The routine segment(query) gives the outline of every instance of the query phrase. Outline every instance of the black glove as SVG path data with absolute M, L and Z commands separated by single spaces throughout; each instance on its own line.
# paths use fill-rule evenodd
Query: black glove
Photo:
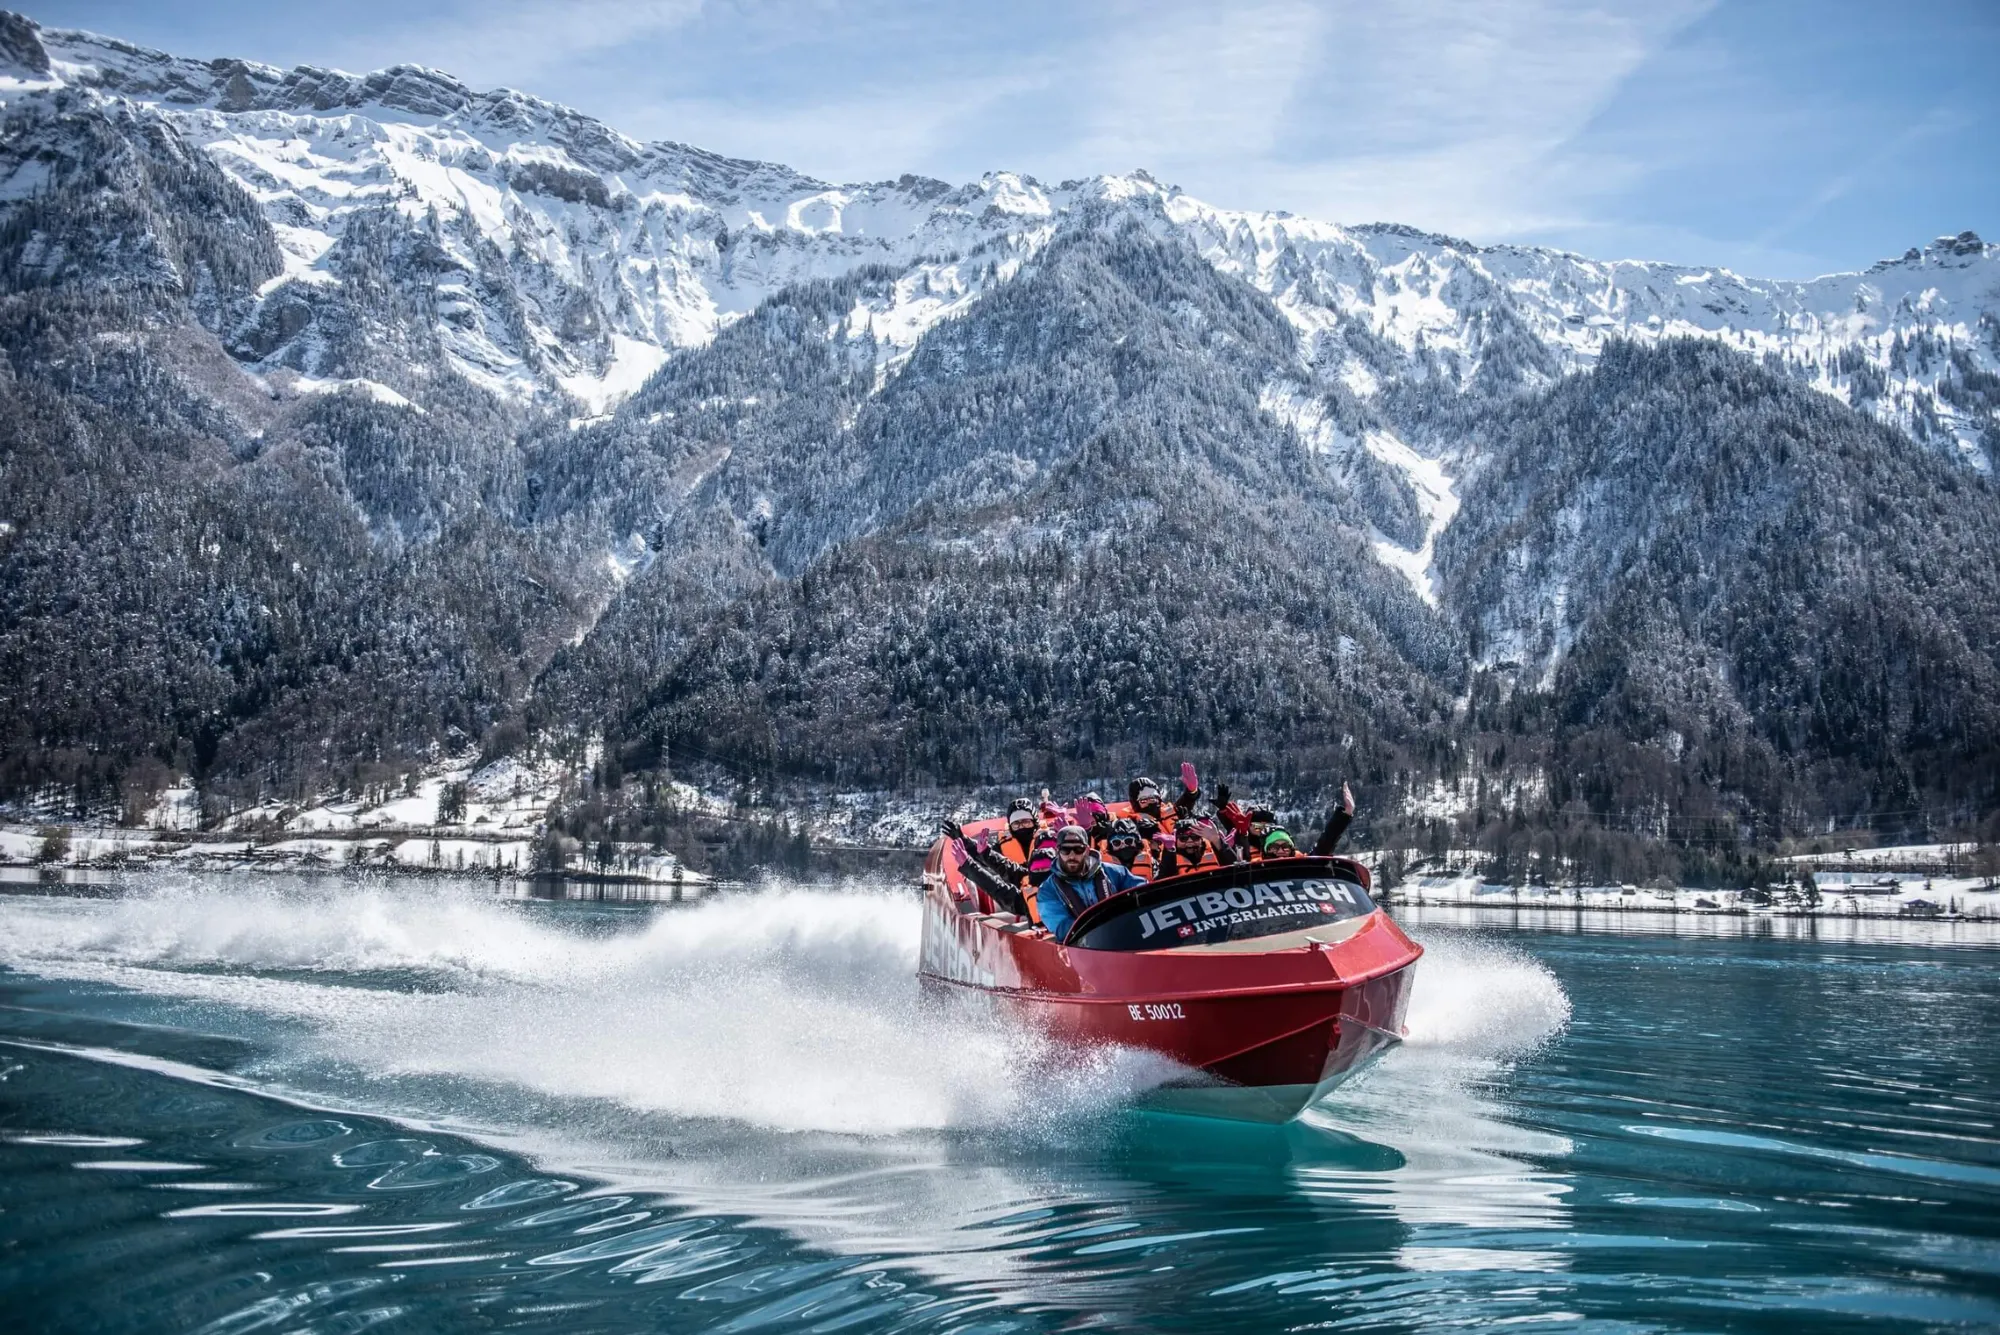
M 1139 832 L 1142 838 L 1151 839 L 1161 828 L 1158 822 L 1148 817 L 1140 817 L 1136 823 Z
M 1216 796 L 1215 803 L 1218 808 L 1228 805 L 1230 798 L 1230 789 L 1226 783 L 1218 783 L 1216 790 Z
M 941 827 L 944 834 L 955 840 L 962 840 L 965 834 L 961 825 L 948 819 L 941 822 Z

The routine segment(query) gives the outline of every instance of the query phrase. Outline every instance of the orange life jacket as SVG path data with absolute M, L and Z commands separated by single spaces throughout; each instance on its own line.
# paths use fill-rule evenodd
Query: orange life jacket
M 1109 847 L 1109 837 L 1093 840 L 1093 846 L 1104 864 L 1121 866 L 1144 879 L 1151 881 L 1155 868 L 1150 841 L 1140 840 L 1140 853 L 1129 866 L 1124 861 L 1113 854 Z
M 993 845 L 996 852 L 1025 868 L 1031 866 L 1040 831 L 1031 828 L 1023 835 L 1010 831 Z M 1038 882 L 1030 872 L 1021 876 L 1019 882 L 1029 918 L 1038 928 L 1041 924 L 1037 899 Z
M 1031 828 L 1024 835 L 1009 831 L 992 845 L 996 852 L 1025 868 L 1031 864 L 1038 832 Z M 1022 881 L 1023 888 L 1027 886 L 1030 878 L 1023 876 Z

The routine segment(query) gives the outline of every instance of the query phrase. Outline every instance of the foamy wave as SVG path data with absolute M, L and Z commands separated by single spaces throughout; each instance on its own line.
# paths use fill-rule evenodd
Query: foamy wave
M 1570 1140 L 1507 1117 L 1502 1093 L 1509 1065 L 1560 1035 L 1570 1016 L 1570 1001 L 1552 972 L 1538 960 L 1503 942 L 1451 933 L 1427 935 L 1406 1019 L 1407 1043 L 1308 1115 L 1310 1119 L 1396 1147 L 1407 1159 L 1403 1169 L 1383 1180 L 1385 1195 L 1398 1216 L 1410 1224 L 1522 1229 L 1563 1227 L 1567 1185 L 1540 1165 L 1572 1153 Z
M 1475 1058 L 1508 1056 L 1528 1051 L 1560 1034 L 1572 1014 L 1569 998 L 1548 966 L 1523 952 L 1489 939 L 1447 937 L 1427 941 L 1406 1019 L 1410 1047 L 1440 1049 Z
M 926 1128 L 1015 1126 L 1031 1109 L 1108 1107 L 1172 1074 L 1162 1063 L 1105 1054 L 1061 1054 L 986 1014 L 926 1006 L 915 979 L 921 908 L 908 891 L 778 892 L 715 900 L 655 917 L 639 930 L 592 934 L 570 921 L 499 903 L 475 889 L 325 886 L 279 891 L 197 885 L 110 902 L 47 901 L 9 914 L 0 960 L 29 971 L 80 977 L 302 1021 L 310 1032 L 296 1058 L 344 1065 L 366 1076 L 428 1075 L 496 1082 L 560 1099 L 611 1100 L 642 1111 L 747 1122 L 776 1129 L 885 1134 Z M 439 980 L 421 991 L 349 986 L 342 974 L 421 970 Z
M 197 883 L 163 886 L 145 894 L 107 902 L 46 901 L 45 911 L 18 922 L 9 955 L 113 961 L 126 964 L 346 971 L 421 968 L 498 971 L 547 967 L 552 934 L 491 901 L 454 888 L 441 893 L 427 888 L 397 894 L 383 889 L 346 887 L 276 888 L 249 886 L 224 890 Z

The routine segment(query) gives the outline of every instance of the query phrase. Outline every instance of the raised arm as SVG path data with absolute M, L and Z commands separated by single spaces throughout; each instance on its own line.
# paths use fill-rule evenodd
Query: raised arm
M 1018 877 L 1010 882 L 1004 869 L 1017 865 L 996 852 L 981 846 L 968 846 L 962 827 L 948 819 L 942 823 L 942 830 L 961 856 L 959 867 L 962 874 L 1005 911 L 1028 917 L 1028 907 L 1019 888 Z M 1019 875 L 1026 876 L 1026 868 L 1019 868 Z M 1003 865 L 999 869 L 992 866 L 996 860 Z
M 1313 856 L 1330 856 L 1335 852 L 1341 839 L 1351 822 L 1355 804 L 1351 789 L 1347 783 L 1343 781 L 1340 803 L 1335 807 L 1312 850 Z
M 1183 790 L 1173 805 L 1177 821 L 1187 819 L 1193 811 L 1201 796 L 1199 781 L 1195 767 L 1191 762 L 1183 762 L 1180 770 Z

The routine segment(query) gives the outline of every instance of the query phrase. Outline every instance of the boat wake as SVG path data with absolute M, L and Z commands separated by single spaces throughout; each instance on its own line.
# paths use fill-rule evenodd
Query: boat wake
M 1568 1025 L 1571 1009 L 1569 998 L 1548 966 L 1522 951 L 1496 941 L 1461 935 L 1429 936 L 1406 1020 L 1407 1049 L 1438 1052 L 1467 1061 L 1490 1061 L 1523 1056 L 1553 1039 Z
M 1062 1057 L 978 1014 L 940 1014 L 922 1004 L 915 980 L 919 906 L 904 892 L 784 890 L 720 899 L 634 923 L 496 901 L 487 887 L 293 885 L 257 890 L 196 882 L 113 901 L 17 900 L 5 904 L 0 962 L 24 972 L 105 984 L 281 1024 L 282 1035 L 249 1031 L 210 1014 L 206 1025 L 282 1044 L 267 1066 L 281 1079 L 305 1067 L 375 1084 L 404 1077 L 445 1077 L 689 1119 L 726 1119 L 777 1130 L 871 1135 L 1018 1124 L 1028 1108 L 1108 1109 L 1173 1073 L 1142 1053 Z
M 921 906 L 905 891 L 773 889 L 640 918 L 500 902 L 485 885 L 363 885 L 305 880 L 257 887 L 201 881 L 160 885 L 117 899 L 15 898 L 0 902 L 0 963 L 25 973 L 103 984 L 198 1010 L 181 1022 L 250 1039 L 260 1051 L 256 1075 L 409 1116 L 438 1095 L 435 1082 L 570 1104 L 574 1116 L 614 1123 L 623 1109 L 679 1121 L 726 1121 L 770 1130 L 872 1136 L 1069 1124 L 1115 1108 L 1178 1072 L 1159 1058 L 1136 1052 L 1059 1053 L 983 1014 L 928 1006 L 914 981 Z M 1539 1043 L 1567 1019 L 1567 1000 L 1545 968 L 1500 948 L 1462 940 L 1435 944 L 1420 968 L 1406 1054 L 1438 1069 L 1479 1068 Z M 486 1095 L 477 1115 L 512 1122 Z

